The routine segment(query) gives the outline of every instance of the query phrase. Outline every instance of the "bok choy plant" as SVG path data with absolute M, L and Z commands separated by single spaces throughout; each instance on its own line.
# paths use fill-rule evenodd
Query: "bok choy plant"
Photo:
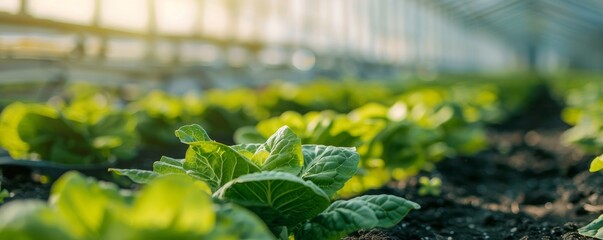
M 276 236 L 282 239 L 288 239 L 291 235 L 298 239 L 337 239 L 357 230 L 378 227 L 391 227 L 398 223 L 410 210 L 418 209 L 419 205 L 403 198 L 389 195 L 362 196 L 348 200 L 330 201 L 334 194 L 357 172 L 359 157 L 354 148 L 317 145 L 303 145 L 299 137 L 287 126 L 282 127 L 262 144 L 244 144 L 229 146 L 211 140 L 205 130 L 198 125 L 186 125 L 176 130 L 176 135 L 182 143 L 189 145 L 184 160 L 165 157 L 154 163 L 152 171 L 133 169 L 110 169 L 116 173 L 127 176 L 135 182 L 146 183 L 162 175 L 180 174 L 189 176 L 206 183 L 216 199 L 241 205 L 258 215 Z
M 127 159 L 135 156 L 138 139 L 136 132 L 136 119 L 124 112 L 99 103 L 93 98 L 84 98 L 71 102 L 68 106 L 57 107 L 41 104 L 28 104 L 17 102 L 11 104 L 5 108 L 0 116 L 0 147 L 5 148 L 14 159 L 41 160 L 67 164 L 90 164 L 107 162 L 112 159 Z

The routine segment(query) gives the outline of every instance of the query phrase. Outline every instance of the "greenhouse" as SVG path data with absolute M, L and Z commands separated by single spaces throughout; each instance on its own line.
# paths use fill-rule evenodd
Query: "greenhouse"
M 251 239 L 433 239 L 527 239 L 603 239 L 603 66 L 603 0 L 99 0 L 0 0 L 0 239 Z

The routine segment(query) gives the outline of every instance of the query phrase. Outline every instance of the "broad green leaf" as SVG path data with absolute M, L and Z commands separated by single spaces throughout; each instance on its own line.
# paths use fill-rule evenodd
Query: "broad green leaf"
M 69 172 L 64 175 L 53 185 L 50 198 L 51 206 L 56 207 L 58 212 L 70 226 L 70 231 L 80 238 L 87 236 L 94 236 L 103 226 L 105 218 L 107 218 L 107 212 L 116 205 L 125 206 L 123 198 L 119 195 L 117 187 L 113 185 L 96 183 L 92 178 L 85 178 L 77 172 Z
M 2 114 L 0 116 L 0 146 L 8 150 L 11 155 L 15 158 L 24 157 L 30 149 L 28 144 L 20 136 L 19 126 L 23 120 L 24 117 L 29 114 L 34 115 L 43 116 L 52 119 L 58 119 L 58 112 L 51 107 L 39 104 L 25 104 L 18 101 L 7 106 L 2 110 Z M 45 126 L 49 126 L 48 122 Z
M 248 159 L 233 149 L 223 144 L 211 141 L 197 142 L 190 146 L 186 153 L 185 159 L 183 166 L 187 174 L 205 182 L 211 187 L 214 192 L 228 182 L 242 175 L 254 172 L 259 172 L 260 170 L 257 166 Z
M 585 226 L 579 229 L 578 230 L 579 234 L 590 237 L 601 239 L 603 239 L 603 215 L 602 215 L 597 218 L 597 219 Z
M 51 150 L 55 144 L 54 143 L 59 139 L 63 140 L 68 139 L 74 140 L 81 144 L 82 143 L 86 143 L 85 135 L 79 134 L 67 124 L 59 118 L 33 113 L 27 113 L 22 118 L 17 127 L 20 138 L 30 146 L 29 152 L 39 154 L 42 159 L 60 162 L 68 162 L 55 155 L 51 160 Z M 62 146 L 65 153 L 72 146 Z
M 602 168 L 603 170 L 603 155 L 601 155 L 592 160 L 589 171 L 592 172 L 596 172 L 601 170 Z
M 172 173 L 177 174 L 181 173 L 186 175 L 186 171 L 183 167 L 185 159 L 176 159 L 164 156 L 162 156 L 160 160 L 153 163 L 153 171 L 160 174 L 170 174 Z
M 102 117 L 97 123 L 90 125 L 89 129 L 95 148 L 100 149 L 107 149 L 111 151 L 111 154 L 120 159 L 130 159 L 136 155 L 136 148 L 139 142 L 139 138 L 136 132 L 137 121 L 135 117 L 125 113 L 121 112 L 119 113 L 112 113 Z
M 249 159 L 253 160 L 252 158 L 255 153 L 257 150 L 261 145 L 261 144 L 252 143 L 250 144 L 240 144 L 231 146 L 231 148 L 238 152 L 242 155 Z M 261 165 L 261 162 L 253 162 L 257 165 Z
M 332 196 L 336 192 L 343 187 L 346 182 L 355 174 L 358 168 L 359 157 L 354 148 L 335 147 L 331 146 L 313 145 L 304 145 L 302 149 L 305 163 L 301 175 L 300 173 L 302 179 L 311 181 L 323 190 L 327 195 Z
M 261 169 L 264 171 L 275 171 L 291 173 L 295 175 L 299 173 L 302 167 L 303 163 L 302 147 L 300 138 L 290 129 L 286 126 L 282 127 L 263 144 L 259 147 L 252 158 L 254 162 L 262 162 Z
M 257 239 L 276 239 L 260 218 L 245 208 L 232 204 L 223 204 L 221 205 L 215 205 L 217 217 L 216 220 L 216 226 L 214 230 L 207 239 L 219 239 L 220 236 L 229 236 L 234 238 L 232 239 L 246 239 L 250 240 Z
M 175 135 L 179 138 L 181 142 L 187 144 L 191 144 L 197 142 L 207 141 L 211 141 L 207 133 L 201 126 L 196 124 L 191 124 L 193 125 L 186 125 L 181 127 L 177 130 L 175 131 Z
M 141 184 L 145 184 L 157 177 L 161 175 L 160 174 L 156 172 L 146 170 L 130 169 L 123 169 L 109 168 L 109 171 L 113 172 L 119 175 L 125 176 L 132 180 L 133 182 Z
M 298 177 L 284 172 L 259 172 L 245 175 L 231 181 L 226 184 L 213 195 L 219 198 L 232 201 L 249 209 L 254 212 L 264 220 L 268 226 L 293 226 L 299 223 L 315 216 L 327 208 L 330 202 L 329 198 L 321 189 L 311 182 L 305 181 Z
M 161 176 L 151 181 L 137 194 L 128 199 L 119 195 L 115 186 L 109 183 L 99 183 L 72 171 L 59 179 L 54 185 L 50 206 L 37 200 L 15 201 L 0 207 L 0 239 L 34 240 L 39 239 L 57 240 L 72 239 L 244 239 L 274 239 L 262 221 L 245 209 L 228 204 L 214 203 L 208 194 L 209 188 L 202 181 L 195 181 L 184 175 Z
M 139 194 L 133 203 L 132 210 L 128 215 L 123 217 L 129 219 L 131 226 L 137 229 L 162 229 L 168 231 L 167 233 L 176 233 L 207 234 L 212 230 L 215 224 L 215 213 L 212 206 L 212 202 L 209 196 L 206 192 L 207 187 L 203 183 L 191 181 L 189 177 L 180 175 L 173 175 L 165 177 L 158 178 L 144 188 Z
M 370 195 L 358 197 L 350 200 L 343 200 L 337 201 L 332 204 L 322 213 L 302 225 L 295 234 L 296 239 L 338 239 L 352 232 L 362 229 L 368 229 L 377 227 L 386 228 L 392 227 L 403 219 L 411 210 L 421 208 L 418 204 L 399 197 L 388 195 Z
M 55 211 L 48 207 L 47 204 L 39 200 L 22 200 L 8 203 L 1 208 L 0 215 L 0 238 L 5 239 L 33 240 L 42 239 L 62 240 L 63 239 L 78 239 L 73 234 L 68 231 L 69 225 L 64 222 L 64 220 L 57 216 Z

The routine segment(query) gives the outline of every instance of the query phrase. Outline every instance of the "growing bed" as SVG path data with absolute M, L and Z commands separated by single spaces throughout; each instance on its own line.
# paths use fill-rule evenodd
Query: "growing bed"
M 182 143 L 192 146 L 201 142 L 224 149 L 234 141 L 246 143 L 266 143 L 267 154 L 273 154 L 270 133 L 297 132 L 296 140 L 306 144 L 323 144 L 344 147 L 357 146 L 351 151 L 360 153 L 360 168 L 377 171 L 386 170 L 387 180 L 393 178 L 398 180 L 381 182 L 368 175 L 373 182 L 367 185 L 362 178 L 352 180 L 365 188 L 353 189 L 348 186 L 320 185 L 321 179 L 315 182 L 331 197 L 347 200 L 353 197 L 388 194 L 401 203 L 403 198 L 417 203 L 422 207 L 411 211 L 414 205 L 409 203 L 398 217 L 378 224 L 360 225 L 361 230 L 349 234 L 346 239 L 591 239 L 578 233 L 579 229 L 595 219 L 601 214 L 603 178 L 599 174 L 588 172 L 593 155 L 584 152 L 575 145 L 564 144 L 564 134 L 571 127 L 563 117 L 564 107 L 558 96 L 551 96 L 554 86 L 535 85 L 527 90 L 521 89 L 531 97 L 513 99 L 505 104 L 523 110 L 509 113 L 502 122 L 488 122 L 486 115 L 496 113 L 498 109 L 485 104 L 476 107 L 483 117 L 478 121 L 466 120 L 466 110 L 457 116 L 457 110 L 472 103 L 464 98 L 456 99 L 454 104 L 435 105 L 433 115 L 437 116 L 448 110 L 448 117 L 433 129 L 443 132 L 435 143 L 428 136 L 416 151 L 402 155 L 381 150 L 376 154 L 370 151 L 377 146 L 413 146 L 406 141 L 391 141 L 391 132 L 410 138 L 418 135 L 402 135 L 433 123 L 432 119 L 417 117 L 416 125 L 397 122 L 395 114 L 400 102 L 381 105 L 375 103 L 401 93 L 386 94 L 380 99 L 366 99 L 353 102 L 340 100 L 341 95 L 318 103 L 304 99 L 294 99 L 284 96 L 268 109 L 278 109 L 271 119 L 257 117 L 259 103 L 249 106 L 249 101 L 239 101 L 225 108 L 214 102 L 214 108 L 205 115 L 201 114 L 202 124 L 213 126 L 218 141 L 227 145 L 217 145 L 205 134 L 187 132 L 190 125 L 176 133 Z M 153 147 L 140 150 L 132 161 L 122 161 L 111 165 L 140 184 L 132 184 L 123 178 L 118 178 L 103 170 L 100 174 L 88 173 L 98 178 L 115 182 L 123 188 L 138 190 L 150 179 L 167 172 L 160 170 L 130 173 L 122 169 L 152 169 L 159 155 L 183 156 L 187 148 L 168 142 L 165 149 Z M 34 198 L 48 201 L 51 187 L 46 176 L 37 174 L 43 167 L 16 166 L 2 165 L 1 187 L 10 191 L 5 203 Z M 236 182 L 236 176 L 231 176 L 234 183 L 206 181 L 218 205 L 231 201 L 249 208 L 267 222 L 273 235 L 283 238 L 295 231 L 295 235 L 304 236 L 301 226 L 318 226 L 311 222 L 285 227 L 276 225 L 278 214 L 263 215 L 254 205 L 228 195 L 223 188 L 254 179 L 248 178 Z M 190 113 L 150 115 L 140 114 L 153 129 L 187 123 Z M 383 113 L 387 114 L 386 127 L 379 130 L 388 133 L 370 135 L 377 141 L 365 146 L 358 143 L 366 135 L 354 136 L 354 129 L 367 122 L 379 128 Z M 385 168 L 373 168 L 364 158 L 387 158 L 392 156 L 411 159 L 424 157 L 422 161 L 403 164 L 385 161 Z M 417 97 L 436 96 L 442 88 L 437 86 L 419 90 L 399 98 L 409 104 L 408 111 L 413 112 L 412 101 L 417 101 Z M 309 152 L 302 165 L 293 167 L 282 165 L 275 167 L 280 171 L 293 172 L 301 178 L 308 177 L 298 171 L 309 171 L 312 161 L 307 159 Z M 251 144 L 252 148 L 232 147 L 244 156 L 254 160 L 262 147 Z M 432 154 L 424 149 L 439 149 L 443 140 L 448 146 L 446 154 Z M 510 84 L 500 88 L 500 96 L 519 89 Z M 331 112 L 313 112 L 327 109 L 336 105 L 340 112 L 353 112 L 348 115 Z M 458 128 L 472 135 L 456 135 L 453 139 L 446 136 L 456 133 L 450 130 Z M 161 143 L 163 135 L 158 133 L 147 137 L 156 141 L 145 144 Z M 321 85 L 299 89 L 314 94 Z M 473 89 L 464 87 L 462 91 L 491 91 L 489 87 Z M 402 176 L 389 171 L 388 167 L 404 169 Z M 248 166 L 264 170 L 264 160 Z M 168 96 L 155 95 L 156 101 L 167 103 Z M 207 180 L 201 175 L 190 174 L 189 168 L 185 173 L 198 180 Z M 346 128 L 335 137 L 323 133 Z M 229 96 L 244 96 L 252 93 L 242 91 Z M 292 105 L 299 113 L 285 113 Z M 234 130 L 242 126 L 248 126 L 235 135 Z M 291 130 L 283 130 L 282 125 L 291 125 Z M 365 120 L 358 121 L 358 116 L 370 116 Z M 165 163 L 174 163 L 171 159 L 161 159 Z M 218 127 L 228 121 L 227 128 Z M 245 173 L 262 175 L 251 170 Z M 342 186 L 344 191 L 334 195 Z M 348 88 L 341 93 L 351 94 Z M 312 124 L 317 118 L 321 124 Z M 431 100 L 423 97 L 419 102 Z M 258 125 L 250 129 L 249 123 Z M 342 122 L 348 125 L 334 126 Z M 0 152 L 7 158 L 7 152 Z M 345 173 L 348 179 L 351 173 Z

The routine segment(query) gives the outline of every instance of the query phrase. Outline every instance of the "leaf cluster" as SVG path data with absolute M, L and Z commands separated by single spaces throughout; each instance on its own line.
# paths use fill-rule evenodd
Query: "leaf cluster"
M 262 219 L 276 236 L 284 239 L 293 234 L 300 239 L 336 239 L 359 229 L 378 227 L 390 227 L 400 221 L 410 210 L 420 208 L 417 204 L 399 197 L 385 195 L 367 196 L 331 203 L 331 198 L 356 172 L 360 156 L 352 148 L 317 145 L 302 145 L 301 139 L 287 126 L 281 127 L 263 143 L 228 146 L 211 140 L 205 130 L 198 125 L 188 125 L 177 129 L 176 135 L 182 143 L 189 145 L 184 160 L 165 157 L 154 163 L 152 171 L 132 169 L 111 169 L 117 173 L 127 176 L 135 182 L 146 183 L 162 175 L 186 175 L 206 183 L 210 188 L 214 198 L 240 205 L 252 211 Z
M 263 222 L 252 213 L 241 207 L 231 204 L 214 202 L 208 194 L 207 186 L 183 176 L 163 176 L 151 181 L 139 192 L 124 192 L 111 183 L 98 182 L 90 178 L 86 178 L 75 172 L 69 172 L 61 177 L 53 186 L 51 196 L 48 204 L 38 200 L 23 200 L 11 202 L 0 208 L 0 234 L 3 239 L 48 239 L 53 240 L 78 239 L 271 239 L 273 236 Z
M 137 120 L 123 111 L 119 111 L 96 98 L 87 98 L 77 99 L 65 106 L 54 107 L 50 105 L 34 104 L 28 104 L 17 102 L 11 104 L 5 108 L 0 116 L 0 147 L 6 149 L 13 158 L 19 159 L 42 160 L 68 164 L 89 164 L 106 162 L 116 158 L 127 159 L 135 155 L 138 138 L 135 129 Z

